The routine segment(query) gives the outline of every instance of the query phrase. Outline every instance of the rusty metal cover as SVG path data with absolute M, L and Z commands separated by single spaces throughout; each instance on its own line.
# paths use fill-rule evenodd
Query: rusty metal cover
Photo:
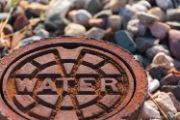
M 111 120 L 128 119 L 138 110 L 144 101 L 147 90 L 147 82 L 145 74 L 142 68 L 139 64 L 130 54 L 118 47 L 110 43 L 94 40 L 85 40 L 84 38 L 72 37 L 64 37 L 60 38 L 55 38 L 43 40 L 24 47 L 10 54 L 2 59 L 0 63 L 0 86 L 1 84 L 0 93 L 0 116 L 3 116 L 12 120 L 17 120 L 28 119 L 32 120 L 36 119 L 47 120 L 87 120 L 94 119 L 101 120 L 106 119 Z

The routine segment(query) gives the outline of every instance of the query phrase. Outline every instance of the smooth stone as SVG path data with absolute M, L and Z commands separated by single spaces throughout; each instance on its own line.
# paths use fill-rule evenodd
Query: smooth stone
M 180 61 L 175 59 L 174 60 L 174 64 L 176 69 L 180 71 Z
M 66 20 L 66 15 L 67 13 L 70 9 L 72 5 L 72 2 L 68 0 L 59 0 L 53 1 L 55 0 L 51 1 L 49 5 L 49 9 L 46 11 L 45 18 L 45 24 L 47 28 L 52 30 L 57 29 L 61 30 L 64 29 L 65 26 L 71 22 L 67 19 Z
M 162 40 L 167 37 L 168 33 L 170 29 L 170 26 L 164 23 L 160 22 L 155 22 L 149 27 L 152 35 L 157 38 L 161 40 Z
M 27 17 L 23 14 L 19 14 L 16 18 L 14 24 L 13 23 L 13 27 L 15 30 L 19 30 L 25 27 L 29 22 Z
M 147 69 L 152 77 L 157 79 L 160 80 L 166 75 L 168 74 L 169 68 L 166 67 L 161 65 L 156 65 L 152 64 L 147 68 L 149 69 Z
M 158 79 L 154 79 L 149 83 L 148 88 L 150 93 L 151 91 L 151 93 L 156 91 L 160 86 L 160 83 Z
M 168 74 L 162 78 L 160 82 L 161 82 L 161 85 L 178 85 L 178 84 L 180 81 L 180 74 L 176 73 L 170 73 Z
M 93 18 L 106 18 L 112 15 L 113 14 L 111 10 L 103 10 L 99 12 L 94 15 Z
M 8 18 L 7 17 L 10 15 L 7 13 L 0 13 L 0 20 L 4 20 Z
M 127 27 L 127 31 L 131 32 L 133 35 L 141 36 L 145 35 L 146 31 L 146 26 L 139 21 L 139 19 L 131 19 L 128 23 Z
M 38 16 L 39 16 L 47 10 L 50 8 L 48 7 L 50 6 L 46 5 L 40 3 L 34 2 L 36 3 L 31 3 L 28 8 L 28 12 L 33 15 Z
M 89 21 L 92 17 L 92 16 L 88 11 L 81 9 L 79 10 L 77 10 L 75 14 L 72 18 L 73 22 L 86 26 L 86 27 L 89 26 Z
M 49 32 L 44 29 L 38 29 L 40 30 L 36 30 L 35 33 L 36 36 L 40 36 L 42 38 L 48 38 L 49 36 Z
M 102 18 L 93 18 L 89 20 L 89 24 L 91 27 L 95 27 L 104 28 L 105 27 L 107 22 Z
M 173 29 L 175 29 L 180 30 L 180 23 L 175 21 L 167 21 L 166 24 L 167 24 Z
M 180 86 L 176 87 L 176 88 L 171 91 L 173 92 L 169 92 L 169 96 L 170 96 L 178 112 L 180 112 L 180 94 L 179 89 L 180 91 Z
M 169 42 L 170 50 L 173 55 L 176 59 L 180 60 L 180 49 L 179 51 L 180 45 L 180 31 L 178 30 L 173 30 L 173 29 L 169 31 Z
M 118 13 L 120 9 L 121 8 L 125 6 L 127 2 L 127 0 L 111 0 L 105 5 L 104 9 L 109 9 L 114 13 Z
M 166 13 L 166 19 L 170 21 L 180 21 L 180 8 L 176 9 L 168 9 Z
M 23 8 L 24 7 L 18 6 L 17 7 L 13 12 L 11 16 L 15 18 L 20 14 L 25 14 L 25 12 Z M 29 7 L 29 6 L 28 5 L 28 7 Z
M 85 34 L 86 30 L 86 28 L 82 25 L 75 23 L 71 23 L 66 26 L 64 32 L 65 30 L 65 35 L 75 36 Z
M 76 0 L 72 1 L 73 3 L 73 7 L 76 9 L 80 9 L 84 8 L 86 1 L 84 0 Z
M 6 24 L 3 30 L 3 31 L 5 35 L 12 34 L 14 32 L 13 28 L 10 24 Z
M 102 4 L 101 4 L 100 0 L 86 0 L 86 2 L 84 8 L 92 14 L 94 14 L 102 10 L 103 8 Z
M 176 115 L 177 120 L 180 120 L 180 113 L 179 111 Z
M 100 40 L 103 39 L 104 35 L 105 35 L 105 31 L 103 29 L 96 27 L 92 27 L 91 29 L 86 32 L 86 34 L 88 37 Z
M 132 5 L 133 9 L 134 8 L 139 12 L 146 12 L 150 7 L 151 9 L 151 4 L 147 1 L 143 0 L 141 1 L 140 1 Z
M 137 46 L 137 50 L 141 52 L 144 52 L 151 47 L 158 44 L 159 42 L 159 40 L 154 38 L 144 37 L 137 37 L 135 41 Z
M 130 36 L 127 31 L 121 31 L 123 30 L 116 32 L 115 35 L 115 40 L 118 45 L 131 52 L 134 52 L 136 49 L 136 45 L 132 38 Z
M 166 16 L 165 12 L 160 8 L 158 7 L 155 7 L 151 8 L 148 12 L 148 13 L 153 15 L 159 18 L 160 21 L 165 21 L 166 17 Z
M 140 113 L 138 118 L 140 118 L 137 120 L 146 120 L 160 118 L 161 116 L 160 117 L 160 112 L 156 109 L 150 104 L 147 102 L 146 101 L 141 109 Z
M 162 52 L 168 55 L 170 55 L 170 53 L 167 46 L 163 45 L 157 45 L 153 46 L 151 48 L 147 49 L 146 54 L 148 58 L 152 59 L 157 53 Z
M 172 100 L 171 99 L 171 98 L 167 93 L 161 92 L 155 100 L 159 105 L 159 107 L 160 105 L 162 109 L 166 112 L 171 112 L 175 114 L 176 112 L 177 114 L 177 111 L 174 105 Z
M 150 25 L 157 21 L 158 21 L 158 17 L 157 17 L 154 15 L 143 12 L 139 12 L 137 15 L 137 17 L 140 21 L 141 22 L 146 25 Z
M 155 0 L 157 5 L 161 8 L 165 10 L 171 8 L 173 8 L 173 4 L 172 0 Z
M 35 42 L 41 40 L 41 37 L 37 36 L 34 36 L 27 38 L 23 40 L 21 40 L 18 46 L 21 47 L 23 47 L 24 46 Z
M 139 54 L 135 54 L 134 56 L 145 68 L 149 63 L 149 61 L 143 56 Z
M 108 17 L 107 28 L 110 28 L 114 31 L 116 31 L 120 29 L 121 27 L 122 20 L 120 16 L 118 15 L 113 15 Z
M 153 59 L 152 62 L 152 64 L 157 65 L 163 66 L 169 69 L 173 68 L 174 66 L 173 62 L 175 61 L 171 58 L 171 57 L 166 54 L 162 52 L 161 52 L 157 54 L 156 55 Z

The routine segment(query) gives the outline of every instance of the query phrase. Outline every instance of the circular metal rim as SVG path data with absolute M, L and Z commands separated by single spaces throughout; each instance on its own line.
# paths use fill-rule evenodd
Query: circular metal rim
M 8 66 L 13 60 L 17 58 L 16 54 L 24 54 L 38 47 L 42 47 L 46 45 L 51 45 L 64 42 L 65 43 L 74 43 L 87 44 L 102 48 L 107 49 L 111 51 L 113 48 L 113 51 L 112 52 L 119 56 L 123 61 L 124 62 L 128 64 L 130 69 L 133 70 L 130 72 L 133 72 L 135 81 L 136 81 L 135 86 L 136 86 L 135 90 L 134 95 L 131 100 L 125 108 L 119 113 L 113 116 L 114 119 L 119 119 L 120 117 L 125 118 L 131 116 L 134 112 L 138 110 L 138 109 L 141 105 L 145 99 L 147 94 L 147 84 L 146 75 L 142 67 L 136 59 L 129 53 L 121 48 L 120 48 L 113 44 L 112 43 L 95 40 L 85 40 L 84 38 L 74 37 L 61 37 L 57 38 L 51 38 L 39 41 L 33 44 L 28 45 L 23 47 L 19 50 L 14 51 L 14 52 L 9 54 L 9 55 L 4 57 L 0 62 L 0 68 L 1 66 L 0 75 L 1 77 Z M 11 118 L 14 118 L 14 116 L 18 116 L 16 117 L 23 119 L 18 115 L 5 104 L 3 100 L 1 94 L 0 96 L 0 106 L 3 106 L 3 111 L 0 111 L 0 113 L 4 113 L 7 116 Z M 0 110 L 2 110 L 1 107 L 0 108 Z

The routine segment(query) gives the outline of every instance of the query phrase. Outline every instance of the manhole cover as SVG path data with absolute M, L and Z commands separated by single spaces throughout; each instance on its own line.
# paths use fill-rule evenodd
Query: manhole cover
M 125 51 L 109 43 L 102 42 L 95 40 L 83 40 L 83 38 L 67 37 L 61 38 L 47 39 L 27 46 L 20 49 L 7 56 L 2 59 L 0 68 L 1 82 L 1 95 L 2 99 L 0 99 L 0 114 L 15 120 L 24 119 L 28 119 L 32 120 L 36 119 L 47 120 L 82 120 L 99 119 L 97 120 L 105 119 L 118 120 L 122 118 L 127 118 L 133 115 L 138 109 L 145 99 L 147 84 L 146 78 L 143 70 L 135 59 Z

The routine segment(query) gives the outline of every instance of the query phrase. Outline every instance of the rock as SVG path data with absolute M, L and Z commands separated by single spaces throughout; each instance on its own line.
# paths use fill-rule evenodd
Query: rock
M 28 8 L 28 12 L 32 14 L 32 15 L 39 16 L 44 12 L 49 9 L 49 6 L 47 5 L 42 4 L 38 3 L 34 2 L 36 3 L 31 3 Z
M 92 14 L 94 14 L 102 10 L 103 8 L 101 3 L 100 0 L 86 0 L 86 2 L 84 8 Z
M 66 15 L 67 13 L 70 9 L 72 5 L 72 2 L 68 0 L 54 0 L 50 2 L 49 8 L 46 12 L 45 19 L 45 24 L 48 29 L 53 30 L 60 29 L 58 30 L 63 30 L 65 26 L 69 23 L 71 22 L 67 19 L 66 20 Z
M 169 42 L 170 50 L 174 57 L 178 59 L 179 61 L 180 59 L 180 49 L 179 51 L 180 45 L 180 31 L 176 30 L 173 30 L 173 29 L 169 31 Z
M 123 31 L 119 31 L 115 33 L 115 40 L 118 45 L 122 47 L 131 52 L 134 52 L 136 49 L 136 44 L 135 43 L 128 33 L 129 32 Z
M 167 37 L 168 33 L 170 29 L 170 26 L 164 23 L 160 22 L 155 22 L 149 27 L 151 32 L 151 33 L 153 36 L 162 40 L 163 39 L 166 37 Z
M 160 85 L 178 85 L 178 84 L 180 80 L 180 74 L 174 73 L 170 73 L 168 74 L 164 77 L 162 78 L 160 83 L 162 84 Z
M 170 69 L 174 67 L 173 61 L 174 62 L 172 58 L 166 54 L 162 52 L 161 52 L 157 54 L 156 55 L 153 59 L 152 64 L 156 65 L 163 66 L 168 69 Z
M 49 2 L 49 0 L 37 0 L 35 1 L 43 4 L 48 4 Z
M 156 101 L 159 105 L 159 107 L 160 105 L 162 109 L 166 112 L 171 112 L 175 114 L 176 112 L 177 114 L 177 111 L 174 105 L 172 100 L 171 99 L 171 98 L 167 93 L 161 92 L 155 100 L 156 100 Z
M 171 120 L 177 120 L 175 114 L 171 112 L 167 112 L 168 119 Z
M 141 36 L 145 35 L 146 31 L 146 26 L 144 24 L 140 23 L 139 19 L 133 19 L 129 21 L 127 26 L 127 30 L 130 32 L 134 35 Z
M 122 16 L 123 27 L 126 27 L 128 23 L 128 21 L 134 17 L 137 13 L 137 12 L 134 8 L 133 9 L 131 5 L 126 5 L 126 6 L 120 9 L 119 15 Z
M 140 60 L 140 62 L 145 68 L 149 63 L 149 61 L 143 56 L 139 54 L 135 54 L 134 56 L 139 62 Z
M 16 18 L 14 23 L 13 26 L 13 27 L 15 30 L 19 30 L 23 28 L 28 24 L 29 24 L 28 18 L 23 14 L 19 14 Z
M 175 29 L 180 30 L 180 23 L 175 21 L 167 21 L 166 24 L 167 24 L 173 29 Z
M 160 118 L 160 114 L 158 110 L 157 110 L 147 102 L 146 101 L 141 109 L 139 116 L 139 120 L 144 120 L 155 119 L 159 119 Z
M 18 46 L 21 47 L 22 47 L 29 44 L 40 40 L 42 38 L 38 36 L 33 36 L 28 38 L 27 38 L 23 40 L 21 40 Z
M 94 18 L 107 18 L 112 15 L 112 11 L 110 10 L 103 10 L 94 15 Z
M 118 13 L 120 9 L 121 8 L 125 6 L 127 2 L 127 0 L 111 0 L 107 3 L 109 4 L 106 4 L 104 8 L 107 9 L 112 9 L 110 10 L 114 12 L 112 13 Z
M 166 19 L 170 21 L 180 21 L 180 8 L 176 9 L 168 9 L 166 13 Z
M 173 8 L 173 4 L 172 0 L 155 0 L 157 5 L 161 8 L 165 10 L 171 8 Z
M 151 8 L 148 12 L 148 13 L 153 15 L 159 18 L 159 20 L 164 21 L 165 21 L 166 17 L 166 16 L 165 12 L 160 8 L 158 7 L 155 7 Z
M 138 51 L 143 52 L 144 52 L 151 47 L 158 44 L 159 42 L 159 40 L 154 38 L 144 37 L 137 37 L 135 43 L 136 41 L 137 49 Z
M 89 20 L 89 25 L 93 27 L 95 27 L 104 28 L 106 25 L 106 21 L 102 18 L 93 18 Z
M 10 34 L 12 34 L 14 32 L 13 28 L 10 24 L 6 24 L 3 30 L 3 31 L 5 35 Z
M 7 19 L 9 15 L 8 13 L 0 13 L 0 21 Z
M 177 120 L 180 120 L 180 113 L 179 111 L 176 115 Z
M 174 89 L 176 90 L 173 90 L 172 94 L 170 91 L 169 95 L 171 98 L 178 112 L 180 112 L 180 100 L 179 102 L 180 98 L 179 100 L 180 96 L 180 92 L 179 94 L 180 87 L 179 86 Z
M 48 38 L 49 36 L 49 32 L 44 29 L 39 29 L 35 31 L 35 35 L 38 36 L 40 36 L 42 38 Z
M 143 12 L 139 12 L 137 15 L 137 16 L 140 21 L 141 22 L 146 25 L 150 25 L 159 20 L 158 19 L 155 15 L 154 15 Z
M 82 0 L 76 0 L 72 1 L 73 3 L 73 7 L 76 9 L 80 9 L 84 8 L 86 1 Z
M 148 49 L 147 48 L 146 54 L 148 58 L 152 59 L 157 53 L 162 52 L 168 55 L 170 54 L 170 53 L 167 46 L 163 45 L 156 45 L 152 47 Z
M 87 31 L 86 35 L 91 38 L 98 39 L 102 39 L 104 37 L 105 33 L 106 32 L 102 29 L 97 27 L 92 27 L 91 29 Z
M 140 1 L 132 5 L 132 6 L 136 11 L 141 12 L 147 12 L 148 9 L 151 8 L 151 4 L 147 1 L 143 0 L 141 1 Z
M 86 26 L 86 27 L 89 26 L 89 21 L 92 17 L 92 16 L 88 11 L 81 9 L 79 11 L 78 9 L 72 18 L 73 22 Z
M 160 86 L 160 83 L 158 79 L 154 79 L 149 83 L 148 88 L 150 93 L 151 91 L 151 93 L 156 91 Z
M 175 59 L 174 60 L 174 64 L 176 69 L 180 71 L 180 61 Z
M 75 36 L 85 34 L 86 30 L 87 29 L 83 26 L 79 24 L 75 23 L 72 23 L 68 24 L 65 28 L 65 35 Z
M 113 31 L 116 31 L 120 29 L 121 28 L 121 24 L 122 20 L 121 22 L 121 17 L 117 15 L 113 15 L 108 17 L 107 28 L 112 28 Z

